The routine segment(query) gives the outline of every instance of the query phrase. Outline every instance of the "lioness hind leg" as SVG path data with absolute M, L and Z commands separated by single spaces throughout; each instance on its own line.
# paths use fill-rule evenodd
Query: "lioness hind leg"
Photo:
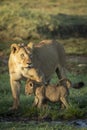
M 61 97 L 60 99 L 63 104 L 62 105 L 63 109 L 65 105 L 66 108 L 70 107 L 69 106 L 68 102 L 65 97 Z
M 20 91 L 20 87 L 21 85 L 19 81 L 10 80 L 12 81 L 9 83 L 11 83 L 11 87 L 13 98 L 13 106 L 9 109 L 11 110 L 18 109 L 19 105 Z
M 65 69 L 61 67 L 59 67 L 56 69 L 56 73 L 59 79 L 66 78 L 66 76 Z

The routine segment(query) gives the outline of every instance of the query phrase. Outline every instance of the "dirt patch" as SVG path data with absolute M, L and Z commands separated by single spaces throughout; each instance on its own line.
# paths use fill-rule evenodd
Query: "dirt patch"
M 46 122 L 50 123 L 54 125 L 55 124 L 59 124 L 64 123 L 70 126 L 71 125 L 73 125 L 80 128 L 82 127 L 83 128 L 87 128 L 87 117 L 86 119 L 82 119 L 68 120 L 62 120 L 64 119 L 60 120 L 54 120 L 54 121 L 50 118 L 48 117 L 44 118 L 40 119 L 42 118 L 32 117 L 33 118 L 27 117 L 25 118 L 20 116 L 16 117 L 18 116 L 14 116 L 14 113 L 13 116 L 11 112 L 10 114 L 7 114 L 7 116 L 0 116 L 0 122 L 9 122 L 7 123 L 11 122 L 15 122 L 28 123 L 34 121 L 32 122 L 36 124 L 42 122 Z
M 87 56 L 79 55 L 75 56 L 77 55 L 68 55 L 67 58 L 67 62 L 72 62 L 80 64 L 84 64 L 87 65 Z
M 66 67 L 69 72 L 72 72 L 76 74 L 87 74 L 87 56 L 81 55 L 67 55 L 66 59 L 67 57 L 67 63 Z

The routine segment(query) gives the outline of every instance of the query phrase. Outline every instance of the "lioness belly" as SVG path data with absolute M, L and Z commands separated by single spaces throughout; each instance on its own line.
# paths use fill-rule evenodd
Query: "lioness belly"
M 43 73 L 46 80 L 50 80 L 52 76 L 52 75 L 55 71 L 58 66 L 59 62 L 59 58 L 57 52 L 53 49 L 55 48 L 50 49 L 52 48 L 38 48 L 40 49 L 36 49 L 36 54 L 34 59 L 34 63 L 35 67 Z

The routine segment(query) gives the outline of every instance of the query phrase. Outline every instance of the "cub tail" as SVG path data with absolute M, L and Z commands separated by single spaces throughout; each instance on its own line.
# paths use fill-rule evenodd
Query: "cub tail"
M 79 89 L 83 87 L 85 85 L 83 81 L 80 82 L 72 84 L 72 88 Z

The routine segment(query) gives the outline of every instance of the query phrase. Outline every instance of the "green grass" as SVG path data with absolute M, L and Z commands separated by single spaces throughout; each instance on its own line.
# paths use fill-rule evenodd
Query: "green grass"
M 9 122 L 11 123 L 0 123 L 0 128 L 4 130 L 87 130 L 87 128 L 78 128 L 72 125 L 71 126 L 67 126 L 66 123 L 56 123 L 42 122 L 33 122 L 23 123 L 25 122 L 21 123 L 20 122 L 18 123 L 17 123 L 13 122 L 15 123 Z
M 68 74 L 68 76 L 71 80 L 73 82 L 77 82 L 83 80 L 81 81 L 85 82 L 85 86 L 81 89 L 77 90 L 78 89 L 70 89 L 70 94 L 69 99 L 71 106 L 69 109 L 69 112 L 67 111 L 61 111 L 58 105 L 59 104 L 48 104 L 51 105 L 52 109 L 50 110 L 47 109 L 46 111 L 42 110 L 44 111 L 39 111 L 38 109 L 31 107 L 34 99 L 35 98 L 31 96 L 29 97 L 25 96 L 24 89 L 24 83 L 23 81 L 21 92 L 21 98 L 20 96 L 21 102 L 21 106 L 18 112 L 17 114 L 16 112 L 16 117 L 18 113 L 20 113 L 22 117 L 28 117 L 28 116 L 32 118 L 34 117 L 32 116 L 36 116 L 39 117 L 44 115 L 42 114 L 46 114 L 45 113 L 53 119 L 53 120 L 58 119 L 62 117 L 65 119 L 66 118 L 68 118 L 68 114 L 72 117 L 70 118 L 76 118 L 74 117 L 79 118 L 84 117 L 84 116 L 86 112 L 87 106 L 86 107 L 87 101 L 86 102 L 87 94 L 87 90 L 86 86 L 87 88 L 87 83 L 86 78 L 87 80 L 87 75 L 82 74 L 79 76 L 75 76 L 75 78 L 73 74 Z M 9 81 L 9 77 L 8 73 L 5 74 L 0 76 L 0 87 L 1 85 L 0 90 L 0 102 L 1 106 L 0 110 L 0 114 L 3 115 L 3 113 L 8 113 L 8 109 L 12 104 L 13 100 L 12 98 L 10 86 Z M 55 75 L 53 79 L 52 78 L 52 83 L 56 82 L 57 81 L 57 77 Z M 59 108 L 60 113 L 57 113 L 57 112 Z M 73 109 L 76 108 L 78 109 Z
M 87 4 L 86 0 L 76 0 L 78 1 L 73 0 L 69 1 L 69 0 L 64 1 L 58 0 L 60 1 L 47 0 L 49 1 L 43 0 L 36 0 L 38 1 L 33 0 L 32 2 L 29 0 L 24 0 L 26 1 L 20 0 L 16 1 L 10 0 L 7 1 L 5 0 L 1 2 L 0 7 L 0 39 L 3 41 L 10 41 L 15 40 L 19 41 L 35 39 L 35 40 L 47 38 L 57 38 L 71 36 L 79 37 L 77 36 L 86 37 L 87 33 L 87 8 Z
M 81 38 L 69 38 L 67 39 L 58 39 L 58 41 L 62 44 L 63 44 L 64 47 L 67 54 L 71 54 L 80 55 L 87 55 L 87 48 L 86 50 L 87 47 L 86 42 L 87 44 L 87 39 Z
M 67 126 L 64 122 L 63 124 L 61 123 L 57 124 L 53 124 L 52 122 L 52 124 L 45 122 L 40 123 L 36 122 L 38 123 L 32 122 L 25 124 L 27 123 L 22 123 L 18 122 L 20 123 L 8 123 L 0 124 L 1 128 L 1 129 L 6 130 L 68 130 L 66 129 L 71 130 L 87 130 L 87 128 L 78 128 L 72 125 L 73 126 Z M 4 124 L 4 128 L 3 126 Z

